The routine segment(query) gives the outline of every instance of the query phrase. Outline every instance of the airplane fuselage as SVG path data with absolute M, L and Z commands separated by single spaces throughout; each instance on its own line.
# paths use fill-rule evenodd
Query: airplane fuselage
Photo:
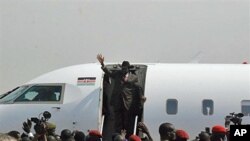
M 224 117 L 230 113 L 235 112 L 241 112 L 245 114 L 243 118 L 243 124 L 250 124 L 250 65 L 246 64 L 134 64 L 136 71 L 140 77 L 140 82 L 144 91 L 144 95 L 147 99 L 144 104 L 142 121 L 147 125 L 154 139 L 158 141 L 159 137 L 158 128 L 161 123 L 166 122 L 173 123 L 177 129 L 184 129 L 189 133 L 192 139 L 207 127 L 211 127 L 217 124 L 224 125 Z M 17 130 L 22 131 L 22 122 L 31 117 L 37 117 L 42 111 L 48 111 L 52 113 L 52 117 L 49 121 L 56 123 L 58 133 L 63 129 L 67 128 L 73 130 L 82 130 L 85 132 L 89 129 L 99 129 L 102 127 L 103 91 L 103 78 L 104 74 L 99 65 L 94 63 L 73 66 L 64 68 L 50 72 L 30 81 L 19 88 L 17 92 L 12 97 L 8 95 L 0 99 L 0 132 L 6 132 L 12 130 Z M 50 88 L 57 97 L 53 100 L 34 100 L 37 96 L 37 91 L 42 88 Z M 118 66 L 114 64 L 109 64 L 110 68 L 116 70 Z

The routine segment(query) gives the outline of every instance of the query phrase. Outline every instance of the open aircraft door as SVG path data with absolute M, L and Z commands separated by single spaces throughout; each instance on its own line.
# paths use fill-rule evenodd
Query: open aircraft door
M 70 104 L 74 105 L 72 109 L 68 109 L 72 111 L 71 115 L 73 120 L 72 121 L 73 129 L 76 130 L 82 130 L 85 132 L 90 129 L 99 129 L 100 123 L 100 118 L 101 120 L 100 114 L 99 112 L 101 108 L 99 103 L 101 102 L 100 99 L 100 88 L 99 86 L 89 91 L 87 95 L 78 96 L 77 95 L 75 100 L 74 98 L 70 97 L 65 97 L 65 99 L 70 98 L 71 98 L 73 99 L 71 103 L 65 103 L 65 106 L 69 104 Z M 69 93 L 78 93 L 78 90 L 74 88 L 76 87 L 73 85 L 69 85 L 68 88 Z

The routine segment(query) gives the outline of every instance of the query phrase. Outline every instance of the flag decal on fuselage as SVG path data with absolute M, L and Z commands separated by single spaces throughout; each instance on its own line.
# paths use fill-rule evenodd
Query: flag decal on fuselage
M 78 77 L 77 84 L 78 85 L 82 86 L 83 85 L 95 85 L 96 79 L 96 77 Z

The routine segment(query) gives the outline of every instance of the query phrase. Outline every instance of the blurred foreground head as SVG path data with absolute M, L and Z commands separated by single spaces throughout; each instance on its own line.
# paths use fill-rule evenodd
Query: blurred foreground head
M 175 128 L 173 124 L 169 123 L 162 123 L 159 128 L 159 132 L 161 140 L 167 140 L 172 141 L 176 139 L 175 130 Z

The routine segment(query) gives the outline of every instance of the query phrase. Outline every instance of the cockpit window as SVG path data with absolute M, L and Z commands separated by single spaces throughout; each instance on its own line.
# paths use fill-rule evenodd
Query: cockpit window
M 11 92 L 6 94 L 5 96 L 0 99 L 0 103 L 7 103 L 11 102 L 17 97 L 21 94 L 26 90 L 27 90 L 29 86 L 22 86 L 18 88 L 13 91 L 11 91 Z
M 63 97 L 62 97 L 64 90 L 64 84 L 38 84 L 34 85 L 29 85 L 21 86 L 6 93 L 2 96 L 0 100 L 0 104 L 4 104 L 15 103 L 15 102 L 20 103 L 39 102 L 49 102 L 47 103 L 53 102 L 53 103 L 57 102 L 61 103 Z
M 12 90 L 0 95 L 0 99 L 1 99 L 6 96 L 8 95 L 19 88 L 20 87 L 17 87 Z
M 60 101 L 62 92 L 62 86 L 41 86 L 37 85 L 39 86 L 33 86 L 26 91 L 15 100 L 15 102 L 19 102 L 36 101 L 54 101 Z

